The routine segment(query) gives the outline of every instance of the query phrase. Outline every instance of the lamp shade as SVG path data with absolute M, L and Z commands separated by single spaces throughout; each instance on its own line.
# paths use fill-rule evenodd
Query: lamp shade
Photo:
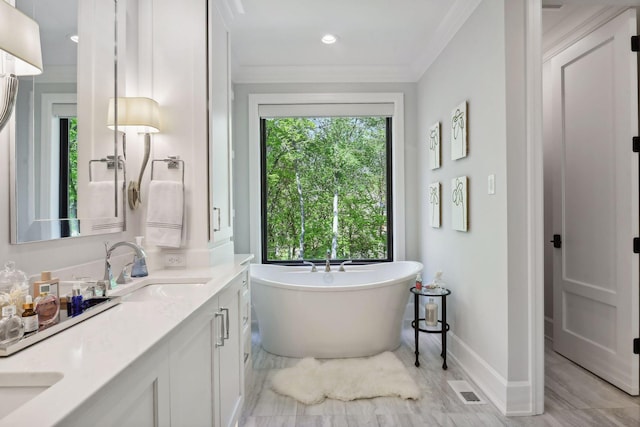
M 118 98 L 111 98 L 109 102 L 107 122 L 107 126 L 111 129 L 116 129 L 115 121 L 116 99 L 117 99 L 117 124 L 118 130 L 124 131 L 128 129 L 137 128 L 138 133 L 155 133 L 160 131 L 160 115 L 158 103 L 153 99 L 142 97 L 120 97 Z
M 0 0 L 0 50 L 7 53 L 15 58 L 14 74 L 19 76 L 26 75 L 36 75 L 41 73 L 43 68 L 39 28 L 38 23 L 15 8 L 4 1 Z

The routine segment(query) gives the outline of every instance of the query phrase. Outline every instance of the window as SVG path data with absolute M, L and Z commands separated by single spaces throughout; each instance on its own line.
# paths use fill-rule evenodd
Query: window
M 271 110 L 263 110 L 260 120 L 261 145 L 262 263 L 288 263 L 301 260 L 324 260 L 328 252 L 332 260 L 389 261 L 393 259 L 392 182 L 392 119 L 390 115 L 349 115 L 353 108 L 346 106 L 326 106 L 322 109 L 342 113 L 336 116 L 292 115 L 289 106 L 271 106 Z M 320 111 L 307 105 L 302 108 L 306 114 Z
M 68 219 L 71 221 L 61 221 L 61 237 L 75 236 L 79 234 L 79 230 L 77 218 L 77 176 L 78 172 L 77 163 L 78 152 L 77 129 L 77 117 L 70 117 L 66 118 L 59 118 L 59 184 L 58 193 L 59 201 L 58 206 L 60 219 Z

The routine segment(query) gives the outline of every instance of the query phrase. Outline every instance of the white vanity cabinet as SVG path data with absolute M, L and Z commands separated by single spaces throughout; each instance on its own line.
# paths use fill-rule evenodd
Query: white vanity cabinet
M 180 323 L 163 339 L 92 396 L 60 424 L 67 426 L 130 426 L 134 427 L 153 426 L 198 426 L 230 427 L 236 425 L 241 413 L 244 400 L 244 377 L 245 367 L 243 325 L 243 294 L 248 279 L 247 266 L 222 289 Z M 130 334 L 142 333 L 131 326 Z M 145 304 L 138 301 L 133 304 Z

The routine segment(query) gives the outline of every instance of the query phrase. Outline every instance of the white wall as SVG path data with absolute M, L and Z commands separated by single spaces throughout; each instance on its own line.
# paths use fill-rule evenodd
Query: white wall
M 152 136 L 152 158 L 160 158 L 169 155 L 178 155 L 185 160 L 186 168 L 185 178 L 187 213 L 187 265 L 192 266 L 208 262 L 206 124 L 205 2 L 176 2 L 172 0 L 140 0 L 138 6 L 141 23 L 128 23 L 129 36 L 135 37 L 138 30 L 139 46 L 138 64 L 130 64 L 141 73 L 135 83 L 127 76 L 127 96 L 152 96 L 159 102 L 163 118 L 163 132 Z M 0 185 L 0 205 L 5 207 L 0 219 L 4 223 L 0 230 L 0 265 L 9 260 L 16 261 L 17 267 L 32 275 L 44 270 L 56 270 L 104 259 L 104 241 L 131 240 L 144 231 L 145 203 L 137 211 L 127 211 L 127 232 L 98 236 L 92 236 L 16 245 L 10 244 L 9 163 L 9 126 L 0 132 L 0 170 L 5 171 L 4 185 Z M 128 140 L 127 179 L 137 179 L 142 157 L 142 137 L 130 136 Z M 152 257 L 150 269 L 161 267 L 158 250 L 149 247 Z M 143 202 L 145 196 L 150 174 L 149 164 L 143 183 Z
M 249 212 L 249 146 L 248 123 L 248 95 L 266 93 L 337 93 L 352 92 L 356 93 L 377 92 L 400 92 L 404 93 L 405 129 L 405 210 L 406 236 L 405 249 L 406 259 L 415 260 L 418 255 L 418 236 L 415 230 L 420 212 L 417 211 L 418 202 L 417 171 L 417 155 L 421 142 L 415 134 L 417 120 L 416 111 L 416 85 L 411 83 L 401 84 L 390 83 L 366 84 L 238 84 L 234 85 L 233 126 L 233 145 L 234 149 L 233 180 L 235 215 L 234 241 L 237 253 L 250 253 L 249 218 L 254 215 L 260 215 L 260 212 Z
M 426 267 L 426 279 L 430 279 L 436 271 L 444 271 L 443 280 L 452 291 L 448 307 L 452 336 L 451 353 L 497 405 L 507 413 L 519 413 L 529 404 L 529 317 L 527 231 L 527 163 L 525 121 L 525 1 L 483 1 L 430 68 L 425 73 L 418 83 L 418 135 L 427 135 L 428 127 L 437 121 L 442 122 L 442 167 L 434 171 L 427 168 L 427 150 L 423 145 L 419 152 L 418 195 L 426 194 L 429 183 L 442 182 L 442 228 L 434 229 L 429 226 L 428 215 L 421 215 L 418 227 L 420 238 L 420 258 Z M 451 229 L 451 179 L 463 175 L 469 176 L 469 231 L 465 233 Z M 453 108 L 466 99 L 468 106 L 468 157 L 452 162 L 450 151 L 450 114 Z M 487 181 L 489 174 L 495 174 L 496 195 L 488 195 Z M 427 212 L 428 200 L 420 196 L 420 212 Z

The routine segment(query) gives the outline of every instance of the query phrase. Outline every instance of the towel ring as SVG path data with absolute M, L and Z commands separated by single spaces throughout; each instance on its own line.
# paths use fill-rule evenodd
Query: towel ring
M 181 164 L 182 166 L 181 171 L 182 169 L 182 174 L 181 178 L 183 186 L 184 184 L 184 175 L 185 173 L 184 160 L 180 160 L 178 156 L 168 156 L 168 158 L 162 159 L 158 159 L 152 160 L 151 171 L 151 180 L 153 180 L 154 166 L 155 162 L 163 162 L 167 163 L 167 169 L 179 169 Z
M 89 181 L 93 181 L 92 176 L 92 163 L 107 163 L 107 169 L 110 170 L 115 168 L 115 163 L 113 155 L 109 155 L 104 158 L 98 159 L 93 159 L 89 161 Z M 121 156 L 118 156 L 118 170 L 124 170 L 125 176 L 125 182 L 126 180 L 126 171 L 124 162 Z

